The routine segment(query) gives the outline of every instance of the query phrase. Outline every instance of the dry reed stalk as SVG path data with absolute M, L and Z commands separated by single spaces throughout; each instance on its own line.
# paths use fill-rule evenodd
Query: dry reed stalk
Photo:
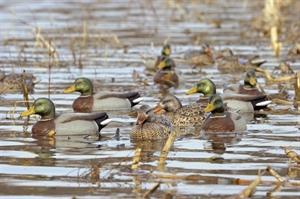
M 277 57 L 280 55 L 280 52 L 282 44 L 279 41 L 279 33 L 281 21 L 280 6 L 280 4 L 278 0 L 265 0 L 265 7 L 263 13 L 264 11 L 264 19 L 268 25 L 270 33 L 270 38 L 272 46 L 274 52 Z
M 295 93 L 294 102 L 294 107 L 298 109 L 299 111 L 300 107 L 300 73 L 299 71 L 296 75 L 296 80 L 294 86 Z
M 162 174 L 153 174 L 154 177 L 163 179 L 178 180 L 183 180 L 194 181 L 198 181 L 205 178 L 206 177 L 204 177 L 200 175 L 194 175 L 180 176 L 173 174 L 164 173 Z
M 25 71 L 24 69 L 22 76 L 22 82 L 21 86 L 23 95 L 24 103 L 27 108 L 28 111 L 30 107 L 29 100 L 29 94 L 25 79 Z
M 288 148 L 284 148 L 284 150 L 286 154 L 290 159 L 294 161 L 298 164 L 300 164 L 300 156 L 294 151 Z
M 287 180 L 282 177 L 273 169 L 272 168 L 271 166 L 268 166 L 266 170 L 267 171 L 274 177 L 276 178 L 277 182 L 282 183 L 286 181 Z
M 142 149 L 140 148 L 136 148 L 133 159 L 131 167 L 132 170 L 136 170 L 138 167 L 141 157 L 141 153 Z
M 270 191 L 266 193 L 266 195 L 268 198 L 272 198 L 273 194 L 273 193 L 281 191 L 282 185 L 281 183 L 277 183 L 279 184 L 275 184 L 277 185 Z
M 51 53 L 54 59 L 54 62 L 57 64 L 59 61 L 59 56 L 57 51 L 55 47 L 51 42 L 49 39 L 49 41 L 45 39 L 43 35 L 41 33 L 41 29 L 37 27 L 37 29 L 36 27 L 34 31 L 35 37 L 35 46 L 38 47 L 47 49 L 48 52 L 52 52 Z
M 279 57 L 282 45 L 278 40 L 278 27 L 276 26 L 272 26 L 270 30 L 270 34 L 272 47 L 276 57 Z
M 83 23 L 82 41 L 81 46 L 84 48 L 86 48 L 88 39 L 88 30 L 87 23 L 85 20 Z
M 286 76 L 275 78 L 273 77 L 269 71 L 261 68 L 256 68 L 257 73 L 258 72 L 261 72 L 265 77 L 266 79 L 268 84 L 283 83 L 291 82 L 295 80 L 295 76 L 294 74 L 292 75 Z
M 51 82 L 51 75 L 52 61 L 52 57 L 53 55 L 51 51 L 50 50 L 49 48 L 48 53 L 48 59 L 49 57 L 48 64 L 48 98 L 50 98 Z M 51 45 L 51 39 L 49 42 L 49 45 Z
M 253 195 L 255 191 L 257 186 L 260 184 L 261 180 L 261 174 L 258 174 L 257 178 L 248 185 L 236 198 L 237 199 L 244 199 L 248 198 Z
M 175 140 L 177 135 L 177 132 L 176 131 L 172 131 L 169 136 L 162 150 L 160 155 L 159 162 L 158 166 L 159 170 L 163 170 L 164 168 L 166 159 L 168 155 L 169 151 Z
M 275 98 L 273 100 L 272 98 L 272 103 L 284 105 L 292 105 L 293 103 L 289 101 L 281 99 Z
M 156 184 L 149 190 L 143 195 L 143 198 L 149 198 L 151 194 L 155 192 L 160 186 L 161 183 L 159 182 Z

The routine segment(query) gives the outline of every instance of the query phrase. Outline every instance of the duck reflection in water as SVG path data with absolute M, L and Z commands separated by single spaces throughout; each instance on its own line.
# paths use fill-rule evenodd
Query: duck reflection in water
M 228 145 L 232 145 L 237 143 L 240 142 L 243 134 L 238 132 L 213 132 L 205 133 L 204 131 L 203 136 L 204 138 L 208 140 L 209 143 L 211 143 L 211 149 L 212 149 L 214 153 L 222 155 L 223 154 L 226 152 L 226 148 Z

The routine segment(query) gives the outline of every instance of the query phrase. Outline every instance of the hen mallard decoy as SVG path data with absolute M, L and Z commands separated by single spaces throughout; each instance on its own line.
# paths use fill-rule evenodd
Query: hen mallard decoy
M 214 64 L 213 50 L 212 49 L 209 45 L 206 44 L 202 46 L 202 50 L 200 51 L 189 51 L 186 53 L 185 53 L 184 57 L 187 61 L 189 63 L 193 65 L 194 66 L 205 66 Z
M 226 107 L 230 110 L 242 112 L 254 112 L 254 110 L 258 110 L 262 108 L 267 107 L 265 106 L 271 102 L 267 100 L 265 95 L 255 95 L 235 94 L 231 93 L 229 94 L 224 94 L 223 97 L 225 104 L 226 102 Z M 212 95 L 216 94 L 216 87 L 213 81 L 207 78 L 206 78 L 199 81 L 196 86 L 193 87 L 185 93 L 190 94 L 197 93 L 201 93 L 205 96 L 199 99 L 204 103 L 208 101 L 208 97 L 212 96 Z
M 22 92 L 23 90 L 22 85 L 26 85 L 27 91 L 30 93 L 32 93 L 34 88 L 34 86 L 37 82 L 37 80 L 34 76 L 33 74 L 27 73 L 14 73 L 6 74 L 2 71 L 0 71 L 0 94 L 3 93 L 9 93 Z
M 193 103 L 189 105 L 182 106 L 182 105 L 180 101 L 176 96 L 169 94 L 168 93 L 154 109 L 154 113 L 162 114 L 166 115 L 167 119 L 168 117 L 172 123 L 174 127 L 180 127 L 201 126 L 204 119 L 204 112 L 203 108 L 200 103 Z
M 28 110 L 21 113 L 21 117 L 29 116 L 33 114 L 41 115 L 41 119 L 33 125 L 32 129 L 32 133 L 34 137 L 53 136 L 52 133 L 59 135 L 89 135 L 96 134 L 100 135 L 100 130 L 108 124 L 111 120 L 106 113 L 102 112 L 92 113 L 66 113 L 56 116 L 54 103 L 50 99 L 44 98 L 39 98 L 34 101 L 32 106 Z
M 160 87 L 168 89 L 168 88 L 173 87 L 177 88 L 179 84 L 179 79 L 177 73 L 176 75 L 175 67 L 174 63 L 173 63 L 171 58 L 167 57 L 166 57 L 159 63 L 158 67 L 159 69 L 154 76 L 154 83 L 159 85 Z
M 64 93 L 80 92 L 82 94 L 78 98 L 74 100 L 73 105 L 73 110 L 76 112 L 94 112 L 106 110 L 120 110 L 124 111 L 128 110 L 143 100 L 138 92 L 120 93 L 106 93 L 106 92 L 94 94 L 93 90 L 93 86 L 91 80 L 87 78 L 82 77 L 75 80 L 74 84 L 64 90 Z
M 138 111 L 137 119 L 136 124 L 133 128 L 131 132 L 130 137 L 132 140 L 145 140 L 155 140 L 166 139 L 173 130 L 173 128 L 171 122 L 166 117 L 161 115 L 157 115 L 152 112 L 152 109 L 147 109 L 142 106 Z
M 222 72 L 223 73 L 236 73 L 245 72 L 249 70 L 252 70 L 258 67 L 264 63 L 267 62 L 257 56 L 255 56 L 247 60 L 242 60 L 236 55 L 234 55 L 233 51 L 227 48 L 218 52 L 216 55 L 216 59 L 218 70 Z
M 226 111 L 225 108 L 222 97 L 219 95 L 212 95 L 209 100 L 209 102 L 206 108 L 205 107 L 205 112 L 210 113 L 207 117 L 203 123 L 202 128 L 204 131 L 209 132 L 223 132 L 238 131 L 242 131 L 246 130 L 246 122 L 243 117 L 239 115 L 236 113 Z

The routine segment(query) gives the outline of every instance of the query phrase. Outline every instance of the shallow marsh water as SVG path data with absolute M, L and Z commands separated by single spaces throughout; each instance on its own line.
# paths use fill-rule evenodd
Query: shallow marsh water
M 25 70 L 36 75 L 40 80 L 30 98 L 48 97 L 48 57 L 46 49 L 35 46 L 35 28 L 39 27 L 44 37 L 50 39 L 55 46 L 58 53 L 60 66 L 53 66 L 51 70 L 51 98 L 57 106 L 57 112 L 71 111 L 71 104 L 77 94 L 62 94 L 63 89 L 71 83 L 76 77 L 83 76 L 94 79 L 97 90 L 127 91 L 132 90 L 140 91 L 145 97 L 144 103 L 152 105 L 158 101 L 159 90 L 153 85 L 152 77 L 145 74 L 145 65 L 159 55 L 162 43 L 169 37 L 181 82 L 179 88 L 172 91 L 186 104 L 196 101 L 198 95 L 186 96 L 183 92 L 202 77 L 212 78 L 216 83 L 221 93 L 223 85 L 230 83 L 238 83 L 242 75 L 221 74 L 215 65 L 200 69 L 183 62 L 183 55 L 187 50 L 200 49 L 199 44 L 209 42 L 216 49 L 230 48 L 239 55 L 250 57 L 257 54 L 268 61 L 263 67 L 271 70 L 281 61 L 274 57 L 268 38 L 263 37 L 251 28 L 251 18 L 260 15 L 263 8 L 263 1 L 208 0 L 179 2 L 177 7 L 170 1 L 150 1 L 124 0 L 102 1 L 92 0 L 90 1 L 58 1 L 54 3 L 50 1 L 0 1 L 1 42 L 0 49 L 0 70 L 21 72 Z M 22 130 L 31 128 L 24 126 L 26 122 L 18 117 L 20 112 L 25 110 L 23 103 L 17 102 L 23 99 L 22 94 L 4 94 L 0 98 L 0 198 L 26 198 L 30 195 L 40 198 L 60 197 L 97 198 L 129 198 L 140 197 L 156 183 L 161 182 L 159 189 L 151 195 L 159 199 L 169 194 L 181 198 L 197 197 L 206 198 L 224 198 L 237 195 L 257 176 L 258 171 L 271 166 L 283 176 L 293 180 L 300 180 L 300 169 L 290 164 L 282 148 L 288 146 L 300 153 L 299 115 L 291 114 L 270 114 L 264 117 L 260 117 L 248 124 L 246 132 L 227 135 L 178 137 L 167 158 L 165 171 L 161 172 L 157 168 L 162 143 L 132 143 L 129 139 L 129 133 L 135 118 L 117 112 L 110 115 L 119 121 L 102 130 L 102 138 L 98 142 L 96 138 L 82 139 L 81 137 L 69 139 L 58 136 L 54 139 L 43 141 L 34 139 Z M 276 180 L 271 176 L 266 175 L 262 178 L 264 183 L 258 186 L 254 198 L 300 198 L 299 186 L 287 186 L 273 192 Z M 140 167 L 137 171 L 131 171 L 131 163 L 136 145 L 142 147 L 143 151 Z M 285 56 L 292 43 L 291 41 L 283 44 L 282 57 Z M 276 92 L 276 86 L 269 86 L 265 89 L 268 94 Z M 291 63 L 294 70 L 299 71 L 300 61 Z M 291 5 L 291 10 L 300 8 L 299 1 Z M 285 106 L 270 106 L 274 109 L 286 109 L 291 107 Z M 119 136 L 115 135 L 118 127 L 120 131 Z M 258 81 L 264 85 L 264 81 L 261 77 Z

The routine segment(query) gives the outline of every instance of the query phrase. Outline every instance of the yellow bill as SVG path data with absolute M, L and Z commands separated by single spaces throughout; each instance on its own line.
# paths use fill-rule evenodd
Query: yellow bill
M 28 116 L 36 113 L 35 112 L 33 105 L 32 107 L 31 107 L 26 111 L 22 112 L 21 115 L 23 117 Z
M 171 53 L 170 48 L 165 48 L 164 51 L 165 56 L 166 55 L 170 55 Z
M 64 88 L 64 93 L 68 94 L 66 93 L 72 93 L 76 91 L 75 85 L 71 85 L 71 86 L 65 89 Z
M 203 110 L 207 113 L 213 111 L 215 107 L 213 104 L 209 103 L 205 109 Z
M 185 92 L 188 96 L 189 95 L 192 94 L 197 93 L 197 87 L 193 86 L 195 87 L 193 87 Z
M 161 61 L 158 66 L 159 69 L 162 69 L 166 67 L 166 62 L 165 61 Z
M 257 82 L 256 78 L 252 77 L 251 77 L 249 81 L 250 85 L 255 86 Z

